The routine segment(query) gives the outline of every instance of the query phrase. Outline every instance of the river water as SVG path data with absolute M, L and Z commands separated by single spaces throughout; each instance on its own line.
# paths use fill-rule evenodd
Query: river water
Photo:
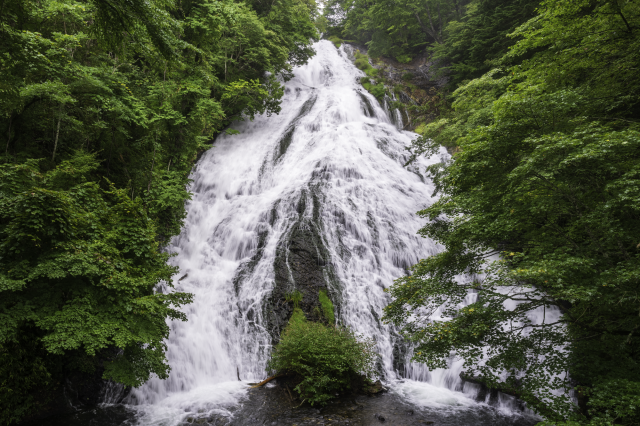
M 203 155 L 192 175 L 193 199 L 188 203 L 185 227 L 167 249 L 178 254 L 170 261 L 180 268 L 175 284 L 177 290 L 194 293 L 194 303 L 185 308 L 189 322 L 172 322 L 167 354 L 172 370 L 168 380 L 153 379 L 129 395 L 122 406 L 112 407 L 112 420 L 102 412 L 95 412 L 105 420 L 96 424 L 127 424 L 176 426 L 194 418 L 214 415 L 233 418 L 247 400 L 247 383 L 263 379 L 271 344 L 266 305 L 277 279 L 274 263 L 294 226 L 308 226 L 320 239 L 330 263 L 323 270 L 329 291 L 336 303 L 338 320 L 361 334 L 376 339 L 382 377 L 394 396 L 418 409 L 441 414 L 444 419 L 467 419 L 445 424 L 523 424 L 523 414 L 505 397 L 477 401 L 478 388 L 460 381 L 461 361 L 452 361 L 450 369 L 433 372 L 409 362 L 410 353 L 391 328 L 380 321 L 382 310 L 389 300 L 383 290 L 419 259 L 439 252 L 439 246 L 415 234 L 424 222 L 415 214 L 432 202 L 433 185 L 421 174 L 427 165 L 448 159 L 447 151 L 404 168 L 408 152 L 404 149 L 416 135 L 402 130 L 400 114 L 385 108 L 356 81 L 363 73 L 354 67 L 344 46 L 337 50 L 328 40 L 315 44 L 317 54 L 287 82 L 281 114 L 242 122 L 234 126 L 240 134 L 219 136 L 212 148 Z

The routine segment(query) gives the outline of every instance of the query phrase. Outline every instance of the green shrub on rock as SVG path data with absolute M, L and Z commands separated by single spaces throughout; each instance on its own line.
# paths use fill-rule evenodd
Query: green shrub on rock
M 267 369 L 274 373 L 295 375 L 300 381 L 294 389 L 303 399 L 311 404 L 325 405 L 337 393 L 354 388 L 352 384 L 371 380 L 374 374 L 373 370 L 375 354 L 373 350 L 374 342 L 369 339 L 361 339 L 346 327 L 329 327 L 319 323 L 307 321 L 301 309 L 296 307 L 287 326 L 282 334 L 280 342 L 273 350 Z
M 355 64 L 357 68 L 361 70 L 366 72 L 369 68 L 372 68 L 367 54 L 356 51 L 355 54 Z
M 375 85 L 374 85 L 369 89 L 368 89 L 370 93 L 376 97 L 377 99 L 381 99 L 384 97 L 385 93 L 385 88 L 383 83 L 379 83 Z
M 329 298 L 325 290 L 319 290 L 319 301 L 322 309 L 322 313 L 324 317 L 330 325 L 334 325 L 335 323 L 334 306 L 332 302 Z
M 337 48 L 339 48 L 341 45 L 343 41 L 343 40 L 338 37 L 334 35 L 331 36 L 327 39 L 332 42 L 335 46 Z

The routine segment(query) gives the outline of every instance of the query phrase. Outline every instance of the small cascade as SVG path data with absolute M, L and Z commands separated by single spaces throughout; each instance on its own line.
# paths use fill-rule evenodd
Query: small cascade
M 125 401 L 137 410 L 139 425 L 178 425 L 194 413 L 230 416 L 246 395 L 247 383 L 263 379 L 272 343 L 287 319 L 280 302 L 282 295 L 301 284 L 325 287 L 334 301 L 338 320 L 363 335 L 374 338 L 380 355 L 380 371 L 393 392 L 420 407 L 467 411 L 484 404 L 475 400 L 480 387 L 460 381 L 461 361 L 453 361 L 447 370 L 428 371 L 424 366 L 410 362 L 411 352 L 391 326 L 382 323 L 381 314 L 389 299 L 384 290 L 420 259 L 438 253 L 441 247 L 416 235 L 424 221 L 415 214 L 432 203 L 433 184 L 421 174 L 427 166 L 450 158 L 445 150 L 430 159 L 421 158 L 410 168 L 403 167 L 408 158 L 405 148 L 416 135 L 402 130 L 402 117 L 389 109 L 389 102 L 380 103 L 356 82 L 364 74 L 351 63 L 344 45 L 338 50 L 327 40 L 315 44 L 316 55 L 308 64 L 295 70 L 295 77 L 286 83 L 281 114 L 236 124 L 238 135 L 221 135 L 199 162 L 192 175 L 193 198 L 187 205 L 188 214 L 182 233 L 173 239 L 167 250 L 178 254 L 170 261 L 181 269 L 174 283 L 177 290 L 194 293 L 194 303 L 184 308 L 189 322 L 172 322 L 167 354 L 172 369 L 168 380 L 153 379 L 131 393 Z
M 122 384 L 111 381 L 107 381 L 102 388 L 102 392 L 100 398 L 101 403 L 106 404 L 117 404 L 121 402 L 125 397 L 127 392 L 127 388 Z
M 383 108 L 387 114 L 391 122 L 395 125 L 398 130 L 404 130 L 404 125 L 401 111 L 397 108 L 393 108 L 392 102 L 398 101 L 397 100 L 395 93 L 391 92 L 390 94 L 385 94 L 383 101 Z

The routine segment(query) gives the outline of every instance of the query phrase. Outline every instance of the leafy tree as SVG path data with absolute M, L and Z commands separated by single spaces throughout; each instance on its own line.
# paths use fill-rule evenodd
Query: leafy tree
M 292 65 L 303 64 L 313 53 L 309 45 L 317 34 L 312 20 L 315 4 L 296 0 L 279 1 L 255 10 L 248 5 L 231 1 L 196 0 L 182 2 L 179 8 L 172 8 L 169 3 L 139 2 L 142 8 L 155 8 L 154 19 L 141 19 L 138 14 L 151 14 L 138 8 L 138 2 L 112 3 L 124 10 L 106 18 L 101 7 L 111 10 L 108 2 L 89 3 L 70 0 L 39 3 L 29 0 L 5 2 L 0 19 L 3 35 L 0 47 L 0 113 L 5 119 L 0 133 L 7 136 L 0 152 L 4 161 L 20 162 L 30 158 L 48 157 L 51 161 L 42 165 L 50 168 L 80 148 L 98 153 L 101 160 L 99 173 L 108 177 L 119 187 L 129 187 L 131 197 L 140 196 L 149 207 L 164 208 L 155 212 L 165 239 L 178 231 L 184 215 L 187 177 L 197 153 L 203 151 L 214 136 L 232 121 L 260 113 L 278 113 L 282 88 L 273 75 L 290 75 Z M 116 32 L 104 33 L 114 19 L 122 19 L 121 26 L 115 26 Z M 112 44 L 107 35 L 119 41 L 116 50 L 107 50 Z M 165 193 L 163 203 L 152 196 Z M 151 24 L 164 27 L 149 30 Z
M 449 77 L 449 86 L 455 89 L 462 81 L 480 77 L 494 67 L 516 40 L 508 35 L 518 27 L 534 17 L 539 0 L 474 0 L 467 6 L 467 10 L 462 19 L 449 22 L 444 30 L 444 36 L 431 48 L 435 58 L 439 60 L 441 72 Z
M 333 29 L 329 28 L 331 33 L 339 33 L 343 38 L 352 39 L 368 45 L 370 55 L 374 57 L 384 55 L 392 57 L 401 62 L 408 62 L 417 54 L 424 50 L 429 43 L 443 41 L 445 25 L 453 19 L 461 19 L 466 0 L 406 0 L 400 1 L 378 0 L 344 0 L 329 3 L 325 11 L 328 20 Z
M 419 232 L 445 246 L 444 252 L 415 264 L 411 275 L 399 279 L 390 290 L 394 301 L 386 308 L 385 318 L 401 327 L 406 337 L 415 344 L 414 360 L 436 367 L 445 366 L 452 352 L 465 359 L 466 373 L 494 387 L 510 390 L 553 424 L 637 424 L 639 412 L 636 406 L 640 369 L 638 328 L 640 320 L 636 295 L 640 276 L 640 131 L 637 120 L 640 104 L 640 83 L 636 71 L 640 63 L 640 8 L 636 2 L 547 0 L 541 4 L 537 15 L 512 33 L 520 38 L 503 60 L 522 59 L 517 65 L 493 70 L 454 91 L 454 115 L 434 125 L 414 146 L 415 154 L 435 152 L 439 142 L 450 141 L 460 147 L 451 163 L 429 168 L 441 198 L 419 214 L 431 221 Z M 577 411 L 566 392 L 574 388 L 581 400 Z M 460 280 L 459 275 L 486 273 L 484 280 Z M 446 321 L 428 319 L 440 308 Z M 476 302 L 465 305 L 469 293 L 477 294 Z
M 24 401 L 19 389 L 48 380 L 49 354 L 55 359 L 67 355 L 67 362 L 81 362 L 113 348 L 119 349 L 107 357 L 105 377 L 130 386 L 138 386 L 154 374 L 165 379 L 169 371 L 164 352 L 169 329 L 166 319 L 187 319 L 177 308 L 191 300 L 188 294 L 171 292 L 157 293 L 152 289 L 162 282 L 170 290 L 172 275 L 178 271 L 166 263 L 169 255 L 159 252 L 155 226 L 149 219 L 140 200 L 131 200 L 125 192 L 111 185 L 105 191 L 90 177 L 98 166 L 92 154 L 78 154 L 48 172 L 42 173 L 35 159 L 21 165 L 0 165 L 0 293 L 0 355 L 4 362 L 0 368 L 3 423 L 12 420 L 12 414 L 4 414 L 14 409 L 20 414 L 29 408 L 29 401 Z M 25 352 L 29 346 L 37 356 Z

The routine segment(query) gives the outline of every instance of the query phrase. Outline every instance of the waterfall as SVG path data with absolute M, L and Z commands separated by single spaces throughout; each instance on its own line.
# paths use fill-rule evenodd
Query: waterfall
M 167 354 L 172 369 L 168 380 L 153 379 L 131 393 L 127 401 L 139 411 L 139 424 L 177 425 L 192 413 L 227 413 L 245 397 L 248 382 L 263 379 L 273 336 L 284 324 L 276 296 L 302 280 L 323 282 L 334 301 L 338 320 L 358 333 L 375 338 L 380 356 L 379 369 L 393 390 L 418 405 L 433 407 L 471 407 L 477 404 L 459 380 L 460 362 L 453 362 L 449 370 L 431 371 L 409 362 L 410 353 L 390 326 L 383 324 L 380 317 L 389 299 L 384 290 L 421 258 L 427 257 L 441 250 L 436 244 L 415 234 L 424 222 L 415 213 L 432 203 L 433 184 L 421 174 L 427 165 L 449 158 L 444 149 L 432 159 L 420 159 L 407 169 L 407 146 L 415 134 L 398 129 L 403 124 L 357 83 L 362 74 L 349 60 L 344 46 L 337 50 L 328 40 L 315 44 L 316 54 L 305 66 L 295 69 L 294 78 L 287 82 L 280 115 L 268 117 L 262 115 L 234 126 L 241 134 L 220 136 L 199 162 L 191 177 L 193 197 L 187 206 L 188 213 L 182 233 L 172 240 L 168 250 L 177 254 L 170 261 L 181 269 L 174 283 L 177 290 L 193 293 L 194 303 L 184 308 L 189 322 L 172 322 Z M 316 251 L 317 269 L 305 269 L 293 246 L 306 243 Z

